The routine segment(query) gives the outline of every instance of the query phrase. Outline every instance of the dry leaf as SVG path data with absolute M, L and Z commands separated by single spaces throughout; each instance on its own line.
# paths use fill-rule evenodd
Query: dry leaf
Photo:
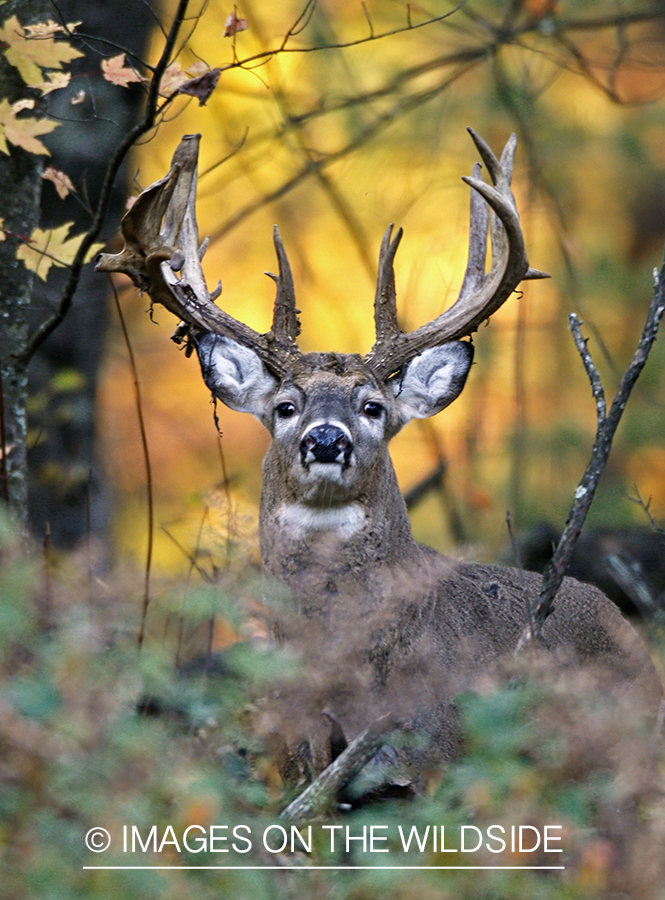
M 22 111 L 26 109 L 34 109 L 35 103 L 34 99 L 26 99 L 21 100 L 17 101 L 11 106 L 11 112 L 15 115 Z
M 162 97 L 168 97 L 175 93 L 181 85 L 190 80 L 190 75 L 182 69 L 177 61 L 173 61 L 166 69 L 160 82 L 159 93 Z
M 0 102 L 0 152 L 9 153 L 7 141 L 22 148 L 28 152 L 40 155 L 51 155 L 46 147 L 38 140 L 38 136 L 50 133 L 60 124 L 49 120 L 25 116 L 17 117 L 19 112 L 34 105 L 34 101 L 19 101 L 12 106 L 4 97 Z
M 248 23 L 246 19 L 239 18 L 236 13 L 236 9 L 228 16 L 223 34 L 224 37 L 232 36 L 248 28 Z
M 81 234 L 68 238 L 69 231 L 74 223 L 68 222 L 56 229 L 46 230 L 37 228 L 32 234 L 28 243 L 22 244 L 19 248 L 16 255 L 18 259 L 22 260 L 27 268 L 37 274 L 42 280 L 46 280 L 51 266 L 65 267 L 71 264 L 85 235 Z M 85 262 L 89 262 L 99 250 L 103 248 L 103 244 L 99 243 L 93 245 L 86 255 Z
M 44 96 L 53 91 L 67 87 L 71 79 L 71 73 L 67 72 L 52 72 L 46 74 L 46 80 L 35 84 L 31 84 L 30 87 L 40 90 Z
M 210 66 L 202 60 L 197 60 L 191 65 L 187 67 L 187 71 L 192 78 L 197 77 L 210 71 Z
M 6 238 L 6 233 L 4 227 L 4 219 L 0 217 L 0 242 L 4 241 Z
M 185 82 L 179 89 L 179 93 L 190 95 L 198 98 L 200 107 L 204 105 L 217 85 L 221 71 L 218 67 L 198 77 Z
M 51 166 L 48 166 L 42 173 L 42 178 L 51 181 L 54 185 L 61 199 L 65 199 L 71 191 L 76 193 L 75 187 L 67 175 Z
M 25 26 L 25 31 L 29 38 L 41 38 L 50 36 L 56 33 L 62 33 L 71 34 L 75 31 L 76 27 L 82 23 L 81 21 L 71 22 L 65 25 L 49 20 L 49 21 Z
M 54 39 L 53 25 L 58 30 L 65 30 L 52 23 L 42 23 L 30 26 L 31 32 L 25 31 L 15 15 L 4 22 L 0 29 L 0 41 L 8 46 L 4 52 L 9 63 L 17 68 L 26 84 L 31 85 L 43 82 L 42 69 L 61 69 L 64 63 L 70 63 L 73 59 L 83 56 L 81 52 L 71 46 L 68 41 Z M 42 33 L 36 32 L 40 28 L 47 29 Z
M 144 82 L 144 78 L 133 68 L 125 65 L 126 59 L 126 55 L 122 53 L 113 57 L 102 60 L 101 65 L 102 71 L 105 79 L 119 86 L 126 87 L 131 83 L 140 83 Z

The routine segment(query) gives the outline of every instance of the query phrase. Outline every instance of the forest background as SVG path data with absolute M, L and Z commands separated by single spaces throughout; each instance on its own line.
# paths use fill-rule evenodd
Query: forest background
M 342 1 L 225 4 L 212 0 L 188 9 L 169 58 L 171 79 L 157 103 L 166 105 L 126 158 L 93 243 L 120 250 L 119 224 L 128 197 L 164 175 L 182 134 L 201 132 L 198 222 L 210 242 L 204 264 L 209 286 L 223 280 L 222 307 L 260 331 L 266 330 L 275 286 L 261 273 L 275 268 L 271 226 L 278 223 L 291 260 L 303 325 L 301 348 L 366 353 L 373 340 L 371 307 L 380 239 L 390 221 L 406 229 L 396 262 L 399 315 L 406 330 L 436 316 L 453 300 L 462 277 L 467 237 L 468 189 L 461 181 L 477 158 L 465 128 L 472 125 L 496 151 L 515 130 L 518 144 L 514 187 L 532 265 L 551 273 L 551 280 L 528 283 L 475 335 L 476 362 L 461 400 L 433 421 L 411 425 L 391 445 L 400 485 L 406 493 L 438 472 L 435 485 L 411 510 L 416 538 L 454 555 L 494 559 L 507 544 L 506 510 L 516 531 L 545 520 L 561 528 L 590 452 L 595 426 L 594 401 L 567 326 L 570 311 L 579 314 L 604 383 L 612 389 L 637 343 L 653 291 L 652 269 L 661 265 L 665 235 L 665 13 L 661 4 L 537 0 L 415 4 Z M 74 592 L 101 608 L 100 633 L 125 612 L 124 630 L 135 640 L 141 606 L 150 602 L 146 644 L 167 668 L 181 652 L 183 590 L 159 592 L 175 576 L 210 580 L 239 556 L 255 566 L 260 464 L 268 439 L 258 422 L 218 407 L 220 436 L 198 366 L 169 341 L 175 322 L 120 276 L 115 280 L 115 299 L 106 280 L 87 263 L 70 304 L 60 302 L 70 277 L 61 248 L 63 222 L 75 222 L 70 234 L 86 232 L 94 218 L 109 160 L 142 114 L 151 75 L 180 4 L 4 1 L 1 5 L 3 95 L 13 104 L 26 94 L 11 58 L 14 13 L 23 26 L 48 20 L 82 23 L 56 35 L 81 53 L 42 72 L 71 71 L 71 81 L 56 90 L 27 90 L 47 128 L 37 134 L 43 150 L 9 129 L 0 173 L 4 239 L 0 244 L 7 278 L 1 300 L 3 386 L 9 391 L 14 377 L 8 347 L 27 347 L 27 501 L 7 467 L 15 447 L 6 434 L 2 488 L 41 553 L 36 625 L 5 611 L 3 645 L 15 670 L 14 640 L 28 627 L 35 655 L 52 618 L 65 615 Z M 590 524 L 648 526 L 665 518 L 665 468 L 662 342 L 658 342 L 631 398 L 590 516 Z M 19 229 L 9 221 L 17 158 L 31 169 L 30 221 Z M 26 713 L 49 727 L 59 703 L 30 676 L 23 686 Z M 210 647 L 223 648 L 233 639 L 234 612 L 225 607 L 215 618 Z M 202 104 L 177 88 L 206 73 L 219 79 Z M 15 807 L 28 836 L 44 824 L 25 815 L 25 798 L 39 792 L 30 782 Z M 601 862 L 579 892 L 603 890 L 610 866 Z M 32 111 L 2 107 L 4 126 L 30 119 Z M 79 711 L 94 699 L 70 671 Z M 64 319 L 43 342 L 34 339 L 56 310 Z M 43 162 L 71 180 L 56 185 L 40 178 Z M 205 622 L 210 606 L 189 597 L 188 614 Z M 121 696 L 134 698 L 156 677 L 153 672 Z M 71 889 L 104 895 L 100 883 L 80 882 Z M 29 254 L 37 226 L 47 235 L 41 250 Z M 39 766 L 52 773 L 57 754 L 45 750 Z M 49 879 L 65 881 L 54 852 Z M 70 662 L 75 651 L 64 641 L 57 658 Z M 139 585 L 147 556 L 152 588 Z M 114 709 L 95 726 L 102 732 L 117 713 Z M 47 829 L 62 823 L 55 803 Z M 154 810 L 143 789 L 144 819 Z M 93 764 L 85 776 L 88 791 L 96 776 Z M 33 567 L 21 585 L 36 583 Z M 121 754 L 138 752 L 130 739 Z M 41 870 L 33 854 L 32 881 Z M 14 409 L 4 401 L 8 427 Z
M 178 65 L 224 67 L 238 58 L 254 61 L 225 69 L 205 106 L 183 97 L 170 104 L 158 129 L 142 138 L 128 165 L 129 194 L 163 176 L 181 134 L 202 132 L 198 214 L 201 234 L 212 237 L 205 264 L 209 283 L 224 282 L 223 306 L 232 314 L 265 331 L 273 287 L 262 273 L 274 267 L 271 226 L 278 222 L 292 260 L 303 317 L 302 348 L 365 352 L 373 340 L 371 310 L 379 240 L 389 221 L 406 228 L 397 263 L 398 304 L 404 329 L 434 317 L 452 301 L 461 277 L 467 233 L 468 190 L 460 180 L 476 159 L 465 129 L 470 124 L 497 148 L 514 129 L 519 138 L 515 191 L 533 264 L 553 275 L 550 281 L 529 284 L 476 336 L 477 362 L 462 400 L 436 420 L 408 428 L 391 445 L 400 482 L 406 492 L 444 463 L 445 484 L 413 509 L 417 536 L 444 551 L 469 542 L 475 555 L 492 556 L 506 543 L 505 510 L 518 529 L 546 519 L 561 528 L 595 428 L 593 403 L 567 327 L 569 311 L 583 318 L 602 376 L 612 385 L 639 335 L 665 230 L 662 126 L 663 52 L 660 20 L 629 3 L 618 14 L 602 4 L 514 4 L 492 10 L 468 4 L 426 27 L 407 30 L 407 7 L 384 2 L 375 9 L 339 2 L 308 9 L 283 53 L 272 54 L 303 10 L 297 4 L 251 5 L 239 12 L 250 27 L 222 37 L 229 10 L 207 3 L 200 25 L 191 17 Z M 42 535 L 48 518 L 55 543 L 82 539 L 91 513 L 97 532 L 110 528 L 119 557 L 144 555 L 146 483 L 131 374 L 117 318 L 102 309 L 70 338 L 55 334 L 48 379 L 32 392 L 29 449 L 35 482 L 30 496 L 34 531 Z M 257 422 L 220 409 L 224 472 L 207 394 L 194 363 L 184 362 L 168 339 L 172 323 L 163 310 L 146 317 L 146 299 L 118 278 L 120 296 L 136 357 L 151 470 L 156 566 L 188 565 L 162 527 L 188 547 L 196 540 L 203 508 L 225 508 L 229 493 L 211 490 L 223 481 L 231 487 L 235 527 L 255 519 L 266 436 Z M 665 464 L 660 386 L 662 354 L 658 346 L 629 408 L 591 514 L 592 523 L 645 524 L 644 512 L 630 498 L 649 498 L 655 518 L 665 505 Z M 49 140 L 79 191 L 54 208 L 52 184 L 42 192 L 59 224 L 95 190 L 86 144 L 101 130 L 121 136 L 125 121 L 113 120 L 114 103 L 140 102 L 144 86 L 103 84 L 97 99 L 91 77 L 99 78 L 99 60 L 86 54 L 67 89 L 50 94 L 56 115 L 68 114 Z M 95 392 L 86 426 L 95 429 L 95 441 L 59 437 L 57 429 L 77 427 L 81 386 Z M 433 11 L 408 7 L 412 25 L 451 11 L 440 3 Z M 78 367 L 67 345 L 89 345 L 85 366 Z M 118 207 L 104 224 L 103 240 L 118 230 Z M 32 301 L 33 318 L 49 305 L 43 294 Z M 85 307 L 87 283 L 74 299 L 74 313 Z M 163 37 L 158 28 L 149 39 L 155 59 Z M 138 3 L 136 21 L 146 27 L 145 7 Z M 73 99 L 89 87 L 84 102 L 72 107 Z M 81 121 L 76 133 L 67 123 L 74 115 Z

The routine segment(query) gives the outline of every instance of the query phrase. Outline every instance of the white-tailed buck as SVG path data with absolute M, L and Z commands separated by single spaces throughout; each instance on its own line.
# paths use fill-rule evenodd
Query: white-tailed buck
M 204 379 L 214 396 L 233 409 L 254 414 L 273 436 L 264 462 L 260 522 L 261 555 L 266 574 L 288 586 L 299 615 L 282 626 L 306 654 L 307 675 L 298 706 L 292 691 L 293 721 L 279 720 L 292 751 L 286 765 L 296 777 L 320 771 L 343 745 L 384 714 L 408 732 L 427 733 L 433 740 L 424 758 L 449 757 L 457 750 L 453 697 L 500 657 L 513 652 L 529 620 L 528 607 L 538 595 L 539 578 L 508 568 L 457 563 L 415 542 L 388 452 L 388 441 L 411 419 L 433 416 L 453 401 L 462 390 L 472 362 L 473 346 L 466 338 L 502 305 L 522 280 L 543 276 L 528 266 L 518 215 L 510 185 L 516 139 L 510 138 L 499 161 L 478 135 L 470 132 L 492 182 L 482 181 L 479 163 L 466 181 L 472 189 L 468 261 L 459 298 L 446 312 L 411 333 L 402 333 L 397 322 L 393 260 L 403 232 L 388 229 L 381 245 L 374 309 L 377 341 L 366 356 L 298 351 L 299 323 L 290 268 L 277 228 L 274 237 L 279 267 L 272 329 L 261 335 L 216 307 L 203 279 L 194 210 L 198 135 L 183 138 L 167 176 L 143 192 L 122 223 L 126 246 L 121 254 L 101 256 L 99 270 L 126 272 L 140 288 L 184 320 L 176 337 L 188 337 L 198 352 Z M 646 650 L 614 605 L 595 589 L 566 578 L 539 641 L 565 661 L 607 664 L 625 686 L 657 704 L 661 687 Z M 487 233 L 491 235 L 491 263 L 486 273 Z

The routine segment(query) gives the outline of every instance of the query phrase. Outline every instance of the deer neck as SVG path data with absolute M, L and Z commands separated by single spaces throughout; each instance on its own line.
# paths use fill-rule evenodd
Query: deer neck
M 271 446 L 264 461 L 263 482 L 260 517 L 260 541 L 263 569 L 266 574 L 287 584 L 303 612 L 316 615 L 331 609 L 336 603 L 345 607 L 345 599 L 350 597 L 361 607 L 375 604 L 378 598 L 385 595 L 394 563 L 399 560 L 403 571 L 410 559 L 417 560 L 421 552 L 413 538 L 405 504 L 398 487 L 394 470 L 387 451 L 381 454 L 358 492 L 340 504 L 312 505 L 303 501 L 278 453 Z

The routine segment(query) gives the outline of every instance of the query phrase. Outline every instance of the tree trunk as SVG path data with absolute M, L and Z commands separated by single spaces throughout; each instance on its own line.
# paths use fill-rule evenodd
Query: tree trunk
M 9 153 L 0 159 L 0 217 L 3 221 L 5 240 L 0 242 L 0 345 L 2 384 L 1 427 L 2 447 L 1 472 L 3 497 L 21 532 L 27 535 L 27 421 L 26 417 L 27 395 L 27 369 L 15 359 L 25 349 L 28 333 L 27 310 L 30 301 L 34 275 L 15 257 L 22 237 L 28 236 L 39 223 L 43 158 L 9 144 Z M 16 69 L 7 62 L 4 54 L 0 52 L 0 99 L 5 98 L 11 103 L 35 94 L 24 83 Z M 1 8 L 2 22 L 15 15 L 23 25 L 46 18 L 44 5 L 33 0 L 8 0 Z
M 30 530 L 38 539 L 48 529 L 53 546 L 70 547 L 84 540 L 89 533 L 105 537 L 112 512 L 106 480 L 97 459 L 95 433 L 96 391 L 106 332 L 109 288 L 107 279 L 94 272 L 92 265 L 85 265 L 68 316 L 38 349 L 29 366 L 29 394 L 33 401 L 29 413 L 29 432 L 35 435 L 28 454 L 29 477 L 28 496 Z M 66 68 L 73 73 L 69 87 L 49 94 L 49 108 L 64 123 L 45 139 L 53 155 L 53 165 L 67 174 L 94 210 L 110 157 L 140 115 L 144 94 L 139 84 L 123 89 L 104 80 L 99 59 L 117 53 L 120 46 L 142 59 L 154 19 L 148 5 L 134 0 L 108 0 L 94 4 L 87 0 L 61 0 L 57 9 L 65 21 L 81 21 L 80 30 L 91 36 L 83 48 L 86 56 L 76 59 Z M 61 200 L 51 184 L 46 184 L 42 196 L 41 225 L 47 229 L 72 220 L 71 235 L 87 231 L 91 223 L 91 216 L 74 195 Z M 34 329 L 56 305 L 69 272 L 53 267 L 46 284 L 38 279 L 34 285 L 30 322 Z M 118 231 L 128 191 L 126 166 L 116 182 L 102 242 Z M 86 98 L 74 105 L 71 101 L 82 88 Z

